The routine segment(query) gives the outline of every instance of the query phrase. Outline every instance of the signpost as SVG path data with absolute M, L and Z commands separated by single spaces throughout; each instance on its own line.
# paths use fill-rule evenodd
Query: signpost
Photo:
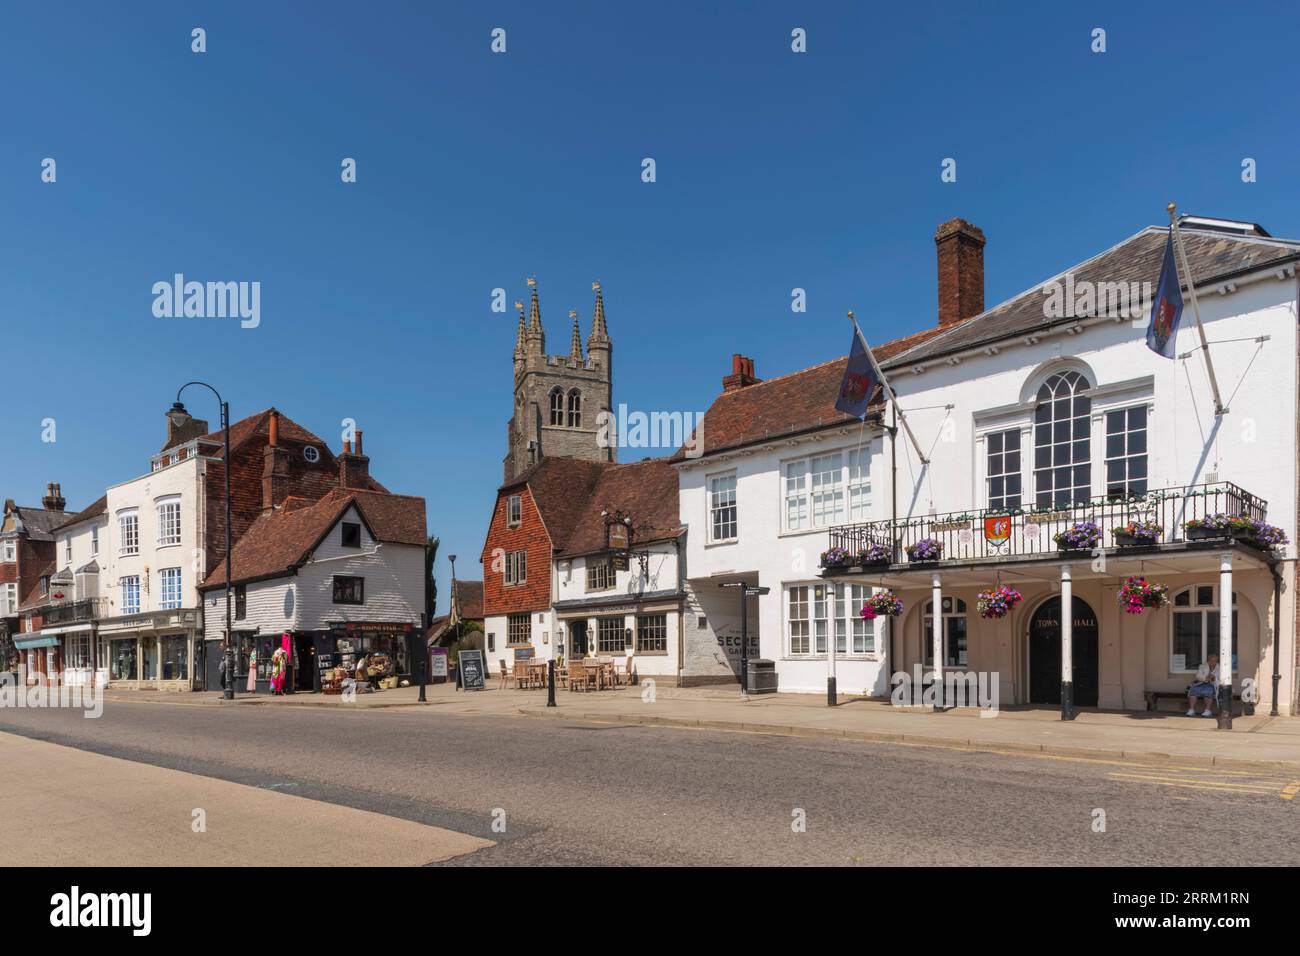
M 458 671 L 461 687 L 466 690 L 485 690 L 485 676 L 483 654 L 481 650 L 462 649 L 458 655 Z

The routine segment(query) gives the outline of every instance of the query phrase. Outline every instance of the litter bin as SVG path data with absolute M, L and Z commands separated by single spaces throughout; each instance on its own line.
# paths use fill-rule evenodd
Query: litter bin
M 747 691 L 750 694 L 777 693 L 777 677 L 774 661 L 765 659 L 748 660 L 747 667 L 748 684 Z

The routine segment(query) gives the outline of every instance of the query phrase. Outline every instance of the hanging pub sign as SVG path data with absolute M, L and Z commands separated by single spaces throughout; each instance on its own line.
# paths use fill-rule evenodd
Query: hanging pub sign
M 625 571 L 629 570 L 629 556 L 625 553 L 617 553 L 612 556 L 611 562 L 612 566 L 615 571 Z
M 628 550 L 629 544 L 630 530 L 626 524 L 621 521 L 611 521 L 608 525 L 608 547 L 613 551 Z

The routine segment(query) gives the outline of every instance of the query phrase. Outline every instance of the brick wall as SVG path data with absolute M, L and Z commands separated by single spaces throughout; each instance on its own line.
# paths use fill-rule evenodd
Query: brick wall
M 498 492 L 482 557 L 484 586 L 484 616 L 546 610 L 550 605 L 551 585 L 551 542 L 528 488 L 524 486 L 510 493 Z M 499 555 L 519 550 L 527 551 L 526 581 L 524 585 L 507 587 L 504 583 L 504 559 Z M 521 496 L 521 522 L 518 528 L 507 528 L 506 506 L 508 497 L 515 492 Z

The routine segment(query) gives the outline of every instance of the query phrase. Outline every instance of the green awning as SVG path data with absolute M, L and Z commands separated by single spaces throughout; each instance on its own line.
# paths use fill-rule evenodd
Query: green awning
M 58 646 L 61 638 L 57 635 L 46 636 L 39 634 L 26 635 L 28 636 L 14 635 L 14 642 L 17 649 L 24 650 Z

